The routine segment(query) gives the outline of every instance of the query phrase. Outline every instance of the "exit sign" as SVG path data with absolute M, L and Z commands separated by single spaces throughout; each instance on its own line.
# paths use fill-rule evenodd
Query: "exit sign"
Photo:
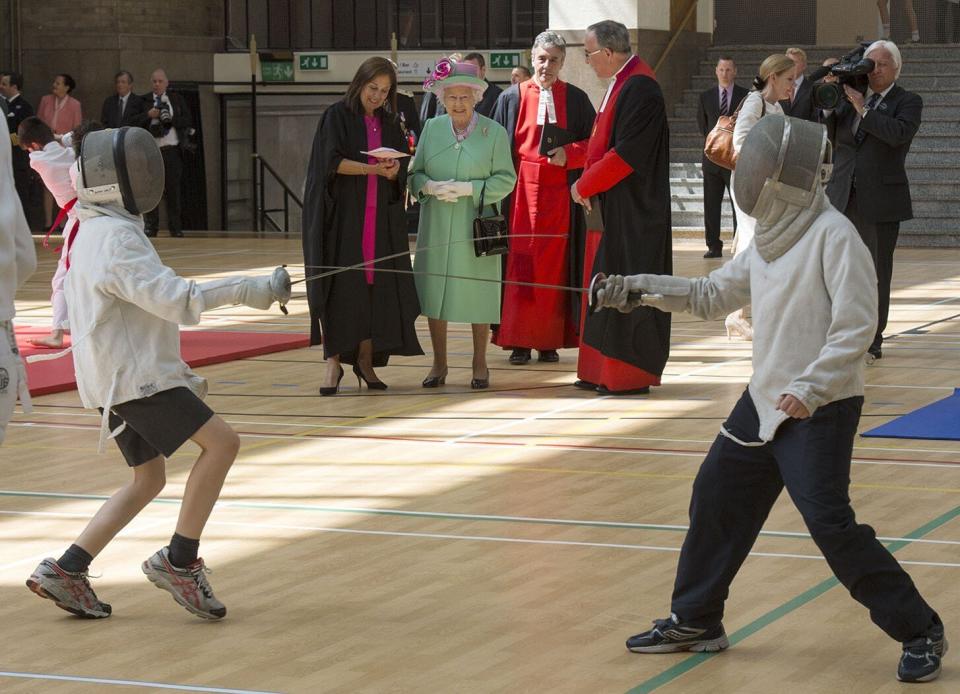
M 490 68 L 512 68 L 520 66 L 520 53 L 516 52 L 490 52 Z
M 294 80 L 294 73 L 292 60 L 274 61 L 267 61 L 261 61 L 261 68 L 262 80 L 265 82 L 289 82 Z
M 307 54 L 299 54 L 299 69 L 302 71 L 307 71 L 328 70 L 328 54 L 309 53 Z

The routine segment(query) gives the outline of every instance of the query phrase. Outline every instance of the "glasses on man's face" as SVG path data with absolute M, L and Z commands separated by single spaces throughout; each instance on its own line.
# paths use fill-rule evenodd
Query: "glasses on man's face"
M 592 56 L 595 55 L 603 50 L 603 48 L 599 48 L 593 51 L 584 51 L 584 57 L 586 62 L 589 62 Z

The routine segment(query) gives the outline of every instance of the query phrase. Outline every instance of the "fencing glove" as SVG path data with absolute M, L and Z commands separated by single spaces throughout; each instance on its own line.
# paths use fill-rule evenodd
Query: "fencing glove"
M 243 304 L 257 309 L 266 310 L 277 300 L 283 306 L 289 301 L 291 293 L 290 277 L 285 268 L 277 267 L 271 276 L 253 277 L 233 277 L 198 284 L 203 296 L 205 310 L 227 305 Z
M 596 292 L 596 305 L 598 309 L 606 307 L 614 308 L 626 314 L 639 306 L 650 306 L 666 312 L 679 312 L 687 309 L 691 288 L 690 279 L 668 275 L 639 274 L 629 276 L 611 275 L 600 283 Z

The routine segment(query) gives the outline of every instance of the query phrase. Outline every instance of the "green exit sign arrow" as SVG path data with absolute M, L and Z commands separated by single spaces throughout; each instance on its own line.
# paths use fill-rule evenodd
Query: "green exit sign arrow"
M 263 82 L 289 82 L 294 80 L 294 75 L 293 64 L 291 60 L 273 61 L 261 60 L 261 71 Z
M 299 54 L 299 69 L 302 71 L 328 70 L 328 54 L 309 53 L 307 54 Z
M 519 67 L 520 63 L 520 54 L 517 52 L 490 52 L 490 64 L 491 68 L 499 68 L 501 69 Z

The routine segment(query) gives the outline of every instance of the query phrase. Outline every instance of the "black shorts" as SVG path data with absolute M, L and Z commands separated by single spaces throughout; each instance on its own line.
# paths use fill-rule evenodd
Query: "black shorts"
M 214 412 L 187 387 L 178 387 L 169 390 L 161 391 L 149 397 L 130 401 L 112 406 L 108 422 L 112 432 L 126 422 L 126 427 L 114 438 L 128 465 L 132 467 L 141 465 L 161 455 L 168 457 L 172 455 L 204 425 L 214 416 Z

